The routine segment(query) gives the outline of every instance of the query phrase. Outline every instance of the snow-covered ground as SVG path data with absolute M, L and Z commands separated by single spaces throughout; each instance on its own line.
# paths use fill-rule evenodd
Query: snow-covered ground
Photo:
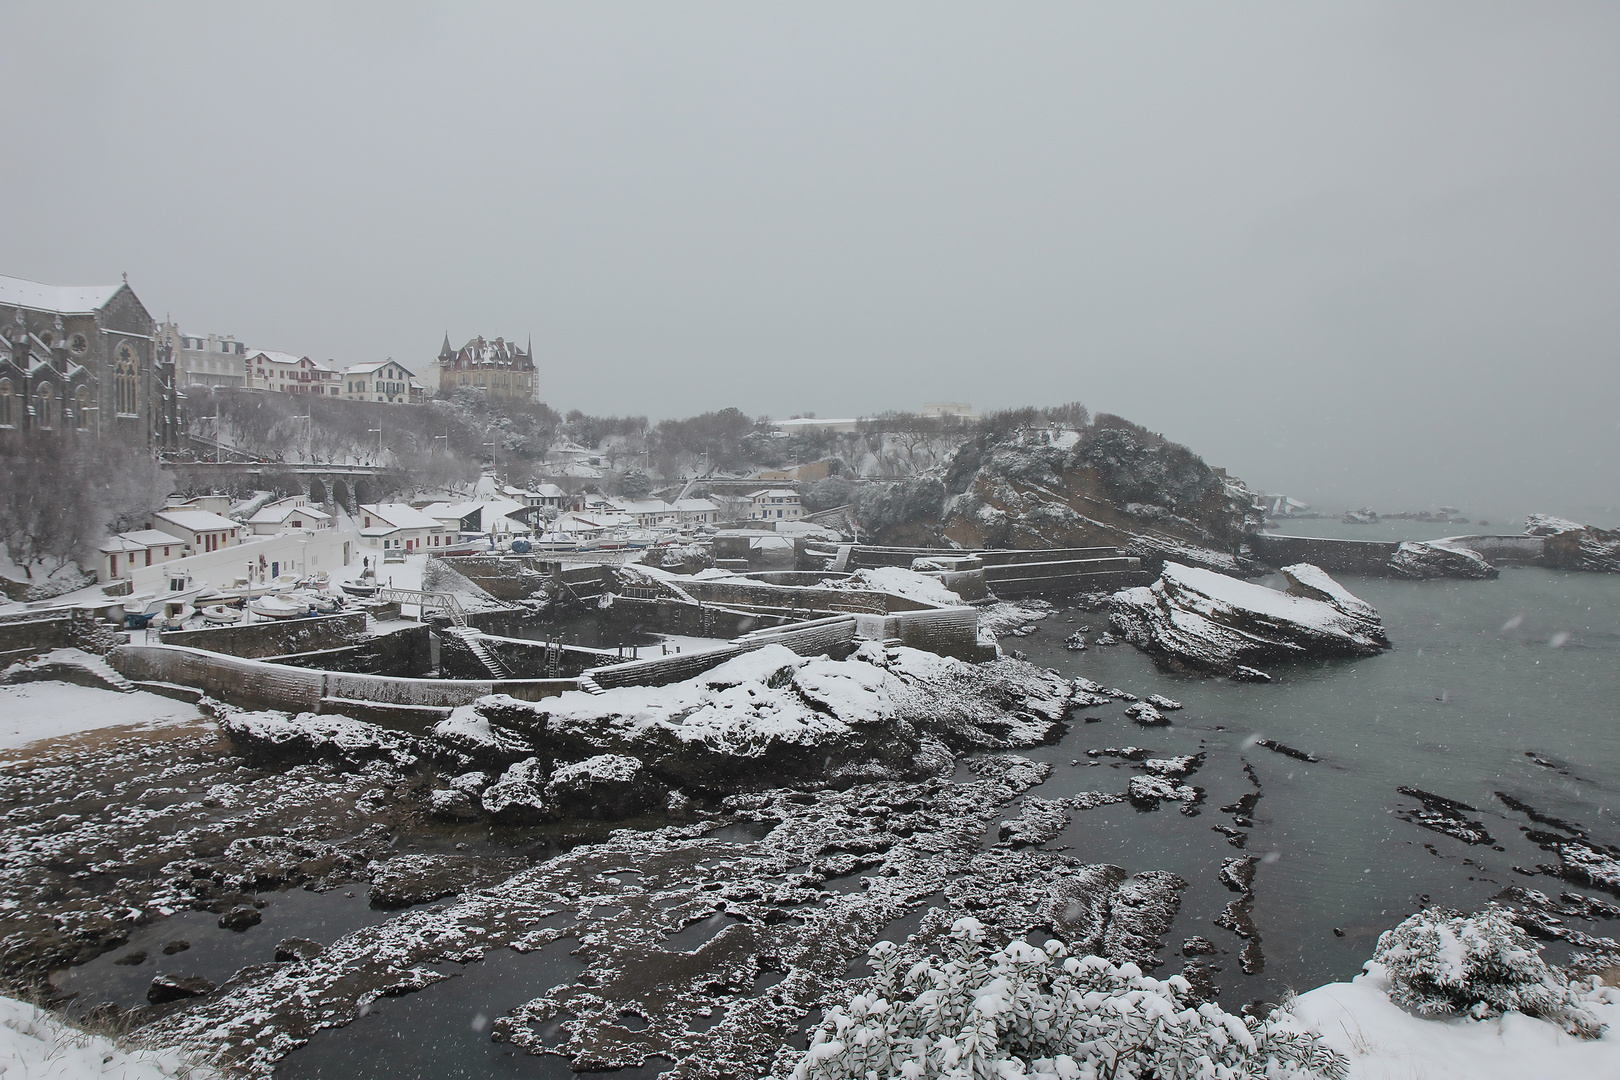
M 124 1050 L 107 1038 L 82 1032 L 34 1006 L 8 997 L 0 997 L 0 1076 L 7 1080 L 33 1078 L 60 1080 L 178 1080 L 205 1080 L 219 1075 L 210 1069 L 198 1068 L 173 1051 Z
M 1513 1012 L 1489 1021 L 1416 1017 L 1388 1000 L 1389 984 L 1380 965 L 1370 964 L 1367 972 L 1350 982 L 1325 985 L 1299 996 L 1289 1010 L 1320 1033 L 1326 1043 L 1350 1059 L 1350 1080 L 1528 1080 L 1542 1077 L 1559 1080 L 1613 1080 L 1620 1075 L 1620 992 L 1608 987 L 1589 1006 L 1610 1028 L 1601 1040 L 1584 1040 L 1568 1034 L 1555 1024 Z
M 46 681 L 0 686 L 0 749 L 14 749 L 36 741 L 94 729 L 122 725 L 156 725 L 204 719 L 195 705 L 141 691 L 123 693 L 66 683 Z

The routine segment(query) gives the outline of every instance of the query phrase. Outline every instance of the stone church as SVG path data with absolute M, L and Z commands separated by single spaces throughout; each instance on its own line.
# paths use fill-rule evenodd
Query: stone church
M 174 387 L 172 353 L 155 342 L 156 322 L 127 284 L 59 287 L 0 275 L 0 441 L 76 437 L 115 440 L 126 445 L 158 449 L 174 446 L 178 430 L 178 403 Z
M 492 341 L 477 336 L 459 350 L 453 350 L 447 333 L 438 358 L 440 373 L 440 395 L 450 396 L 460 387 L 478 388 L 491 400 L 530 402 L 536 401 L 537 377 L 532 352 L 532 338 L 527 351 L 498 337 Z

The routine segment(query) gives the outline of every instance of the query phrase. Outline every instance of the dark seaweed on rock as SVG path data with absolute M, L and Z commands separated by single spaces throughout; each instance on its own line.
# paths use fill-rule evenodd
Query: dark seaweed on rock
M 1316 755 L 1270 739 L 1260 739 L 1254 744 L 1278 753 L 1303 761 L 1314 763 L 1322 760 Z

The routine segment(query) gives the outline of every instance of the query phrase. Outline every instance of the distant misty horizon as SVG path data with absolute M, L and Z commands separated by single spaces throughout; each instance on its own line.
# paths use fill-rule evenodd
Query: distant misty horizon
M 71 42 L 72 78 L 59 48 L 12 50 L 0 71 L 0 136 L 11 149 L 0 161 L 0 274 L 64 284 L 129 280 L 155 316 L 264 347 L 353 364 L 387 357 L 426 369 L 445 336 L 534 340 L 543 399 L 561 410 L 666 418 L 734 406 L 754 415 L 857 415 L 957 399 L 982 410 L 1077 401 L 1155 429 L 1261 489 L 1291 493 L 1321 506 L 1585 514 L 1620 504 L 1620 109 L 1620 6 L 1580 3 L 983 5 L 929 4 L 134 5 L 9 3 L 9 41 Z

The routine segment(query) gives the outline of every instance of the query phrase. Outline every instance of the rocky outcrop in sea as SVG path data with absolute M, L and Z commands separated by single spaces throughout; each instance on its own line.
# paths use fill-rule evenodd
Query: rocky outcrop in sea
M 1477 579 L 1493 579 L 1499 577 L 1500 571 L 1475 551 L 1445 541 L 1417 542 L 1402 542 L 1387 564 L 1395 576 L 1419 580 L 1439 578 Z
M 1113 595 L 1109 619 L 1122 636 L 1170 668 L 1224 675 L 1274 662 L 1319 657 L 1357 657 L 1374 655 L 1390 646 L 1377 612 L 1314 565 L 1300 563 L 1282 570 L 1291 585 L 1286 593 L 1202 569 L 1167 562 L 1160 580 L 1149 586 L 1123 590 Z
M 1546 515 L 1532 514 L 1526 521 L 1526 535 L 1545 537 L 1543 559 L 1545 565 L 1559 569 L 1601 572 L 1620 572 L 1620 530 L 1608 530 Z

